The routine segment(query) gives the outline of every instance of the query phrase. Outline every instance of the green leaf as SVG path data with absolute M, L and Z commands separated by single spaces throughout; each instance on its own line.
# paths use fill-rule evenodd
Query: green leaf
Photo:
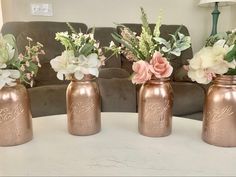
M 236 34 L 234 33 L 230 34 L 229 33 L 228 38 L 226 44 L 229 46 L 234 45 L 236 42 Z
M 232 50 L 227 53 L 225 57 L 225 60 L 229 62 L 231 62 L 236 59 L 236 44 L 235 44 Z
M 94 34 L 95 34 L 95 26 L 93 26 L 91 33 Z
M 66 23 L 69 28 L 70 29 L 72 33 L 78 34 L 78 33 L 74 28 L 68 21 L 67 23 Z
M 179 33 L 183 26 L 184 25 L 180 25 L 178 29 L 176 30 L 174 34 L 175 36 L 176 38 L 178 34 Z
M 176 56 L 180 56 L 181 54 L 181 50 L 179 48 L 175 48 L 175 49 L 170 51 L 170 53 Z
M 178 31 L 178 36 L 181 41 L 185 36 L 185 35 L 179 32 Z
M 4 40 L 12 46 L 15 46 L 16 42 L 15 37 L 11 34 L 7 34 L 3 36 Z
M 60 37 L 56 38 L 57 41 L 61 41 L 59 42 L 64 46 L 66 50 L 71 50 L 75 51 L 75 46 L 73 42 L 70 38 L 63 36 L 58 36 Z
M 155 37 L 159 37 L 160 35 L 160 30 L 162 18 L 161 14 L 160 16 L 159 14 L 158 19 L 155 26 L 153 33 L 153 34 Z
M 144 27 L 142 27 L 142 31 L 139 42 L 139 51 L 144 55 L 146 59 L 148 59 L 152 56 L 150 56 L 150 52 L 153 47 L 154 44 L 153 41 L 152 35 L 150 35 L 145 31 Z
M 142 26 L 149 35 L 151 35 L 151 30 L 149 26 L 148 19 L 147 21 L 147 16 L 143 8 L 141 6 L 140 10 L 141 8 L 141 14 Z
M 163 44 L 164 45 L 167 47 L 170 47 L 169 41 L 168 43 L 164 38 L 158 37 L 156 37 L 153 39 L 161 45 Z
M 123 37 L 116 33 L 113 33 L 112 36 L 117 42 L 123 45 L 135 55 L 139 58 L 142 59 L 146 60 L 144 59 L 146 59 L 144 55 L 143 57 L 143 54 L 137 49 L 138 48 L 134 46 L 127 41 L 126 41 L 121 38 Z
M 30 66 L 26 69 L 31 72 L 33 71 L 36 75 L 38 71 L 38 65 L 34 64 L 36 63 L 30 62 Z
M 80 49 L 78 54 L 81 55 L 87 56 L 92 53 L 93 49 L 94 49 L 94 45 L 92 45 L 88 43 L 86 44 L 81 48 Z
M 14 36 L 14 35 L 11 34 L 7 34 L 3 36 L 4 40 L 6 40 L 6 42 L 10 44 L 10 45 L 14 47 L 15 51 L 14 56 L 12 60 L 17 60 L 18 58 L 18 49 L 16 44 L 16 40 Z
M 176 36 L 177 37 L 176 35 L 168 34 L 170 35 L 172 39 L 172 43 L 175 43 L 177 40 Z
M 232 69 L 230 68 L 228 72 L 227 71 L 226 75 L 236 75 L 236 69 Z
M 191 45 L 186 43 L 181 43 L 177 45 L 177 49 L 178 48 L 181 50 L 179 51 L 183 51 L 189 48 Z
M 169 53 L 171 50 L 171 48 L 168 48 L 164 46 L 160 49 L 165 53 Z

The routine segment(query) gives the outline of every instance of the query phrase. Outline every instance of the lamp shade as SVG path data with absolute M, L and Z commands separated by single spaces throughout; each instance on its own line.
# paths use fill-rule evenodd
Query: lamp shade
M 236 4 L 236 0 L 200 0 L 199 5 L 205 7 L 209 7 L 214 6 L 214 3 L 217 2 L 219 3 L 219 6 L 228 6 L 234 4 Z

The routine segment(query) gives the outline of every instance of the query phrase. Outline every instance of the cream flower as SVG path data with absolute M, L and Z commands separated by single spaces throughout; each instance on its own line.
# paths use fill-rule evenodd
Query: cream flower
M 61 80 L 64 80 L 64 74 L 66 78 L 69 78 L 70 75 L 74 74 L 75 78 L 79 80 L 80 80 L 85 76 L 83 75 L 89 74 L 93 75 L 97 77 L 99 72 L 98 69 L 101 65 L 101 63 L 99 59 L 98 60 L 98 55 L 94 53 L 91 54 L 86 57 L 83 55 L 78 56 L 80 57 L 75 57 L 73 51 L 64 51 L 61 56 L 56 57 L 56 58 L 51 60 L 50 63 L 53 69 L 57 72 L 57 78 Z
M 64 80 L 64 74 L 66 78 L 67 77 L 71 74 L 75 72 L 74 71 L 76 67 L 77 66 L 73 65 L 73 60 L 74 62 L 75 58 L 73 51 L 64 51 L 61 56 L 59 56 L 51 60 L 50 63 L 54 71 L 58 72 L 57 74 L 57 78 L 60 80 Z
M 85 57 L 84 55 L 80 55 L 78 58 L 78 65 L 75 70 L 75 75 L 74 75 L 76 79 L 80 80 L 85 76 L 83 75 L 89 74 L 93 75 L 97 77 L 98 77 L 99 72 L 98 69 L 101 65 L 101 63 L 99 59 L 98 60 L 98 55 L 94 53 L 93 53 Z
M 225 74 L 229 69 L 230 68 L 235 68 L 236 66 L 236 65 L 235 61 L 231 62 L 230 63 L 225 60 L 224 59 L 225 56 L 230 49 L 230 47 L 226 46 L 224 40 L 220 40 L 212 47 L 206 47 L 201 49 L 194 57 L 194 58 L 189 61 L 189 68 L 188 75 L 192 80 L 197 82 L 199 83 L 206 84 L 210 83 L 213 77 L 217 74 Z

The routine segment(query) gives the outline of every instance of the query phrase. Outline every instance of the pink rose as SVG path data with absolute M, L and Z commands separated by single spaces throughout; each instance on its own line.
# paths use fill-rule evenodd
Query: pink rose
M 161 53 L 156 51 L 153 56 L 153 57 L 150 61 L 151 66 L 152 64 L 151 71 L 157 78 L 161 78 L 168 77 L 172 74 L 173 68 L 169 63 L 167 59 L 164 57 L 162 57 Z
M 133 68 L 134 74 L 134 75 L 132 79 L 132 83 L 138 84 L 142 84 L 151 79 L 152 73 L 150 71 L 150 64 L 148 62 L 141 60 L 138 61 L 133 63 L 132 70 Z

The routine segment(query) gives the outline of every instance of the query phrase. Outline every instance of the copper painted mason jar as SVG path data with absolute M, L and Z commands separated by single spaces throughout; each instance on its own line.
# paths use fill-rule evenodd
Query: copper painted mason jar
M 167 136 L 171 134 L 172 126 L 172 119 L 173 97 L 173 91 L 170 83 L 170 79 L 168 78 L 163 78 L 159 79 L 155 79 L 148 81 L 144 84 L 142 86 L 139 93 L 139 97 L 138 114 L 139 117 L 138 126 L 140 134 L 151 137 L 160 137 Z
M 68 126 L 68 130 L 70 134 L 83 136 L 90 135 L 98 133 L 101 129 L 101 112 L 100 95 L 98 86 L 96 78 L 89 75 L 87 75 L 81 80 L 72 80 L 67 89 L 67 108 Z
M 17 86 L 11 86 L 13 87 L 7 86 L 3 87 L 0 91 L 0 146 L 10 146 L 19 145 L 27 142 L 31 140 L 32 140 L 33 136 L 32 125 L 32 118 L 29 101 L 28 93 L 26 89 L 23 85 L 19 84 L 15 85 Z
M 203 120 L 203 124 L 202 139 L 206 142 L 213 145 L 225 147 L 236 147 L 236 76 L 222 75 L 223 76 L 218 76 L 214 79 L 213 83 L 210 87 L 206 96 L 204 108 Z

